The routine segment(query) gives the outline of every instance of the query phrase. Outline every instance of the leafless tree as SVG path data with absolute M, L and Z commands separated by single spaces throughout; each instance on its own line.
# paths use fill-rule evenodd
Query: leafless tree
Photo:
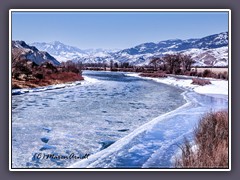
M 167 65 L 168 72 L 171 74 L 177 74 L 180 69 L 181 65 L 181 58 L 180 54 L 168 54 L 164 56 L 163 59 Z
M 155 58 L 152 58 L 149 64 L 151 65 L 151 63 L 154 67 L 155 72 L 156 71 L 160 65 L 164 63 L 164 60 L 163 59 L 158 57 L 153 57 Z
M 192 64 L 195 62 L 189 55 L 181 55 L 180 53 L 181 58 L 183 71 L 190 71 L 191 69 Z

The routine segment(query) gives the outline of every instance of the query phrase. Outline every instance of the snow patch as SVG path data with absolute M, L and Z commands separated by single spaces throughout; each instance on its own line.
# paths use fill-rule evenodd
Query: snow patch
M 134 73 L 128 73 L 125 75 L 130 76 L 138 77 L 148 79 L 165 84 L 171 85 L 183 88 L 194 91 L 201 94 L 215 94 L 224 95 L 228 95 L 228 81 L 224 80 L 220 80 L 214 79 L 210 80 L 212 84 L 207 85 L 203 86 L 191 84 L 192 82 L 192 78 L 195 78 L 193 77 L 189 77 L 189 79 L 180 79 L 172 77 L 162 78 L 158 78 L 142 77 L 138 75 L 140 74 Z M 186 75 L 185 77 L 187 77 Z
M 36 92 L 40 92 L 50 90 L 59 89 L 69 87 L 76 86 L 81 84 L 81 81 L 75 81 L 75 82 L 63 84 L 59 84 L 47 86 L 35 88 L 29 88 L 17 89 L 13 89 L 12 91 L 12 95 L 18 95 L 28 93 Z

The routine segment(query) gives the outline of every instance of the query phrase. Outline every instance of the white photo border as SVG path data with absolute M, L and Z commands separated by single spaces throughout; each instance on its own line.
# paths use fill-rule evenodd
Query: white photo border
M 229 9 L 10 9 L 9 12 L 9 171 L 231 171 L 231 10 Z M 228 119 L 229 123 L 229 143 L 228 158 L 229 156 L 228 163 L 229 167 L 225 169 L 217 168 L 186 168 L 181 169 L 177 168 L 145 168 L 133 169 L 129 168 L 125 169 L 121 168 L 105 168 L 107 169 L 101 168 L 94 168 L 90 169 L 86 168 L 41 168 L 37 169 L 33 168 L 12 168 L 12 91 L 11 58 L 12 54 L 11 53 L 12 31 L 12 12 L 143 12 L 141 13 L 148 12 L 228 12 L 228 35 L 229 33 L 228 42 L 228 73 L 229 77 L 228 82 L 228 109 L 229 115 Z

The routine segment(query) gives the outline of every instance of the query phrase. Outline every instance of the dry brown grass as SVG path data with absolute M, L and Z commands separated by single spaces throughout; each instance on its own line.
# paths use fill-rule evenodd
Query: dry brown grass
M 209 80 L 197 78 L 193 78 L 192 81 L 191 85 L 192 84 L 199 85 L 203 86 L 206 85 L 211 84 L 211 82 Z
M 216 67 L 209 68 L 199 67 L 194 69 L 198 70 L 196 71 L 199 72 L 204 72 L 206 70 L 210 70 L 212 72 L 217 74 L 218 73 L 222 73 L 226 71 L 227 72 L 228 72 L 228 68 L 214 68 Z
M 74 82 L 75 81 L 80 81 L 85 79 L 79 74 L 78 74 L 71 72 L 62 72 L 60 73 L 53 73 L 45 76 L 44 79 L 40 79 L 30 80 L 26 81 L 18 80 L 12 78 L 12 87 L 13 89 L 24 88 L 33 88 L 45 86 L 57 84 Z
M 197 148 L 193 150 L 192 146 L 186 138 L 184 142 L 180 147 L 182 152 L 182 156 L 177 158 L 175 162 L 175 167 L 180 168 L 228 168 L 228 147 L 229 143 L 228 139 L 229 135 L 228 118 L 228 111 L 219 111 L 221 112 L 210 113 L 206 114 L 200 121 L 194 132 L 194 143 Z
M 228 80 L 228 68 L 218 68 L 220 67 L 207 68 L 201 67 L 203 68 L 197 67 L 199 68 L 192 68 L 192 69 L 189 73 L 189 71 L 184 72 L 184 75 L 194 76 L 201 77 L 206 77 L 218 79 Z

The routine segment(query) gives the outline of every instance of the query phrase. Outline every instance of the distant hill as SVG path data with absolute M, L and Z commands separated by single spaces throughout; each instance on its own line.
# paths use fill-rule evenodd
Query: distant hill
M 166 55 L 164 54 L 182 53 L 190 55 L 196 62 L 195 65 L 203 66 L 207 66 L 211 65 L 216 66 L 228 66 L 228 32 L 224 32 L 222 33 L 216 34 L 208 36 L 201 38 L 193 38 L 185 40 L 178 39 L 174 39 L 157 42 L 158 43 L 150 42 L 144 43 L 133 47 L 117 51 L 115 50 L 91 50 L 93 51 L 86 50 L 82 50 L 76 47 L 65 45 L 62 43 L 57 41 L 50 43 L 33 43 L 32 45 L 36 46 L 39 50 L 47 51 L 58 60 L 65 61 L 67 60 L 80 61 L 84 63 L 109 63 L 112 59 L 112 61 L 121 63 L 128 62 L 133 65 L 144 65 L 148 64 L 153 57 Z

